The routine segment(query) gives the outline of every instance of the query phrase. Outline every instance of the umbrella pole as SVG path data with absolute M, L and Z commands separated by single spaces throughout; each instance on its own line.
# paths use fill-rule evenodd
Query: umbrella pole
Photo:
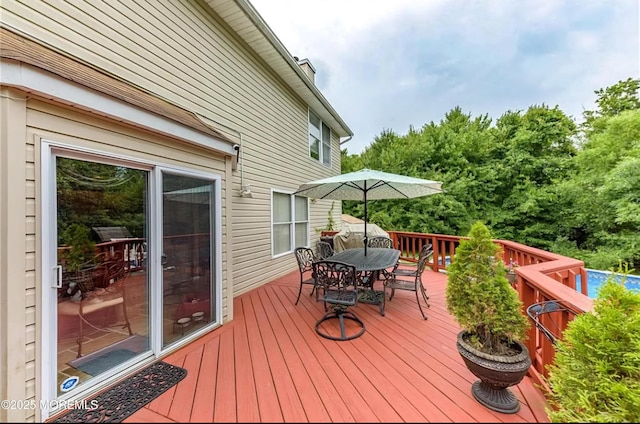
M 365 179 L 364 184 L 364 236 L 364 254 L 366 257 L 367 253 L 368 244 L 367 229 L 367 183 Z

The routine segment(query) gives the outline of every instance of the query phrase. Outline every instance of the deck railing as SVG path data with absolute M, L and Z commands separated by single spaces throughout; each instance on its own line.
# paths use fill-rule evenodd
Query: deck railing
M 520 265 L 515 269 L 517 276 L 517 290 L 523 303 L 524 310 L 534 303 L 549 300 L 563 300 L 572 304 L 576 310 L 584 312 L 592 310 L 593 302 L 587 295 L 587 273 L 582 261 L 566 257 L 511 241 L 495 240 L 503 248 L 503 260 L 507 265 L 511 259 Z M 433 271 L 445 273 L 449 264 L 455 261 L 455 251 L 463 237 L 409 232 L 387 231 L 395 245 L 401 252 L 401 260 L 415 262 L 421 248 L 425 243 L 431 243 L 434 251 L 434 260 L 430 265 Z M 536 383 L 549 390 L 545 380 L 548 376 L 547 365 L 553 363 L 555 351 L 554 345 L 532 324 L 526 343 L 533 363 L 529 373 Z M 554 317 L 554 324 L 562 333 L 573 316 Z M 578 274 L 580 278 L 580 292 L 576 291 Z

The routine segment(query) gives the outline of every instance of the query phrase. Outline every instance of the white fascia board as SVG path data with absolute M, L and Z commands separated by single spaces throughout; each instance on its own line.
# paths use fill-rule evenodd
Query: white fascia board
M 135 106 L 129 103 L 101 93 L 33 66 L 11 60 L 1 59 L 0 64 L 0 84 L 16 87 L 29 92 L 105 116 L 110 118 L 172 137 L 181 139 L 189 143 L 231 156 L 235 156 L 234 144 L 214 137 L 180 123 Z

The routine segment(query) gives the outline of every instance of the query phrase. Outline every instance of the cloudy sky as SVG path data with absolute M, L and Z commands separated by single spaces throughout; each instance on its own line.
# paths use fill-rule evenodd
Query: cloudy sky
M 292 55 L 309 59 L 316 70 L 316 84 L 356 135 L 346 145 L 348 153 L 361 153 L 385 128 L 404 135 L 411 125 L 415 128 L 443 119 L 446 112 L 457 106 L 473 116 L 487 114 L 495 120 L 508 110 L 525 110 L 532 104 L 556 105 L 579 122 L 583 110 L 594 108 L 595 90 L 606 87 L 629 77 L 640 77 L 640 0 L 323 0 L 249 0 Z

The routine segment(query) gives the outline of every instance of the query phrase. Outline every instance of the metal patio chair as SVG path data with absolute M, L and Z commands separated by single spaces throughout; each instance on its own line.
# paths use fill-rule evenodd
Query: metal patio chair
M 375 248 L 394 248 L 393 241 L 391 238 L 384 236 L 375 236 L 367 239 L 368 241 L 368 247 Z
M 298 295 L 295 304 L 297 305 L 301 295 L 302 289 L 304 285 L 311 285 L 312 289 L 310 295 L 313 295 L 317 290 L 317 282 L 313 270 L 313 263 L 316 259 L 315 255 L 312 249 L 304 247 L 295 248 L 295 252 L 300 274 L 300 285 Z M 318 297 L 316 292 L 316 298 Z
M 389 300 L 390 302 L 395 294 L 395 290 L 401 290 L 412 291 L 416 293 L 416 299 L 420 312 L 425 320 L 428 318 L 423 309 L 420 300 L 420 295 L 425 302 L 426 307 L 430 307 L 428 300 L 429 299 L 422 281 L 422 275 L 430 258 L 433 254 L 433 249 L 431 244 L 425 244 L 420 252 L 417 266 L 410 268 L 399 268 L 399 265 L 392 271 L 388 273 L 384 282 L 385 291 L 391 289 Z
M 336 261 L 326 260 L 312 263 L 317 282 L 323 287 L 323 294 L 318 298 L 324 302 L 326 314 L 316 322 L 315 328 L 317 333 L 324 338 L 343 341 L 357 338 L 365 332 L 365 326 L 362 320 L 348 309 L 358 303 L 357 278 L 355 266 Z M 328 321 L 338 319 L 340 336 L 330 334 L 322 324 Z M 356 323 L 356 330 L 347 332 L 345 325 L 345 320 L 350 320 Z
M 317 244 L 317 259 L 320 260 L 328 259 L 329 258 L 335 254 L 334 248 L 332 247 L 330 243 L 323 241 L 318 241 Z
M 77 317 L 78 321 L 79 333 L 76 342 L 78 346 L 77 357 L 81 357 L 83 344 L 87 331 L 96 330 L 103 332 L 111 332 L 110 328 L 117 327 L 127 330 L 129 336 L 133 335 L 127 312 L 126 295 L 126 283 L 130 273 L 123 261 L 114 261 L 96 265 L 84 271 L 82 277 L 76 279 L 75 291 L 80 295 L 78 301 L 68 300 L 58 303 L 58 315 Z M 119 319 L 113 317 L 113 308 L 120 308 L 123 316 Z
M 367 239 L 367 246 L 370 248 L 386 248 L 393 249 L 395 248 L 392 239 L 386 236 L 375 236 Z M 391 271 L 388 269 L 384 269 L 376 273 L 375 278 L 371 282 L 371 286 L 375 281 L 380 280 L 385 281 L 389 276 Z M 396 265 L 393 269 L 397 268 L 397 263 Z
M 565 328 L 567 323 L 580 313 L 578 309 L 570 303 L 562 300 L 549 300 L 538 302 L 531 305 L 527 308 L 527 314 L 533 322 L 536 327 L 549 341 L 555 345 L 557 340 L 561 338 L 561 331 Z

